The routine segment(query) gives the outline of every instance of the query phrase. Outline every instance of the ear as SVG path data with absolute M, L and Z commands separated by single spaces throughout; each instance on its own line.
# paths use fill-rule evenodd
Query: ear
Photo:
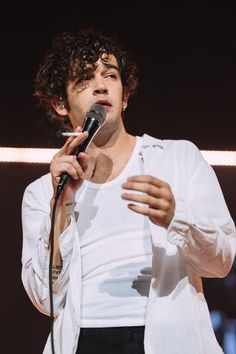
M 67 116 L 68 114 L 68 112 L 62 99 L 60 97 L 60 99 L 56 101 L 52 101 L 51 104 L 53 108 L 54 108 L 57 113 L 58 114 L 62 116 Z
M 129 94 L 128 90 L 125 90 L 123 95 L 122 106 L 122 111 L 125 111 L 126 107 L 127 109 L 128 104 Z

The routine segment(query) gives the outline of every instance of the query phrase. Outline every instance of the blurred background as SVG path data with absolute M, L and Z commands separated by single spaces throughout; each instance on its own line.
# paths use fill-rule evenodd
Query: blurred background
M 34 147 L 59 148 L 63 142 L 56 135 L 58 126 L 36 107 L 33 97 L 33 82 L 39 63 L 50 45 L 53 38 L 60 32 L 77 26 L 98 28 L 117 37 L 133 55 L 139 67 L 139 84 L 137 96 L 131 97 L 125 119 L 125 125 L 130 133 L 139 135 L 146 133 L 160 138 L 192 140 L 201 150 L 236 150 L 235 113 L 235 2 L 225 1 L 218 5 L 213 2 L 190 1 L 176 4 L 152 2 L 141 3 L 124 1 L 113 3 L 108 2 L 82 3 L 70 1 L 64 4 L 50 3 L 52 10 L 44 3 L 5 5 L 9 7 L 0 13 L 0 42 L 1 46 L 0 65 L 1 90 L 0 101 L 1 128 L 0 133 L 0 147 Z M 20 353 L 29 354 L 37 354 L 42 352 L 50 327 L 50 319 L 39 313 L 30 302 L 24 290 L 20 279 L 22 238 L 21 221 L 21 201 L 25 187 L 32 181 L 48 171 L 48 164 L 0 163 L 1 199 L 1 243 L 2 247 L 1 266 L 2 271 L 1 302 L 2 328 L 1 351 L 6 354 Z M 226 354 L 236 354 L 236 264 L 225 279 L 204 279 L 205 294 L 210 309 L 215 333 Z M 236 222 L 236 167 L 214 166 L 232 217 Z

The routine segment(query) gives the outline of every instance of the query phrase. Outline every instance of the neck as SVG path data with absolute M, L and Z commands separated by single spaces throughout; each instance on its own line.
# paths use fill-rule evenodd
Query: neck
M 114 133 L 108 136 L 103 132 L 103 134 L 96 135 L 96 139 L 93 140 L 89 146 L 88 151 L 90 158 L 89 166 L 86 178 L 88 180 L 95 183 L 104 183 L 109 181 L 113 179 L 118 176 L 123 169 L 127 163 L 132 153 L 135 143 L 135 137 L 131 135 L 126 132 L 122 124 Z

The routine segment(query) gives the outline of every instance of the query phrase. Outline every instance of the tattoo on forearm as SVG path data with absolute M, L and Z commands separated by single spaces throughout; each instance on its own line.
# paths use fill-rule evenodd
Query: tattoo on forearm
M 73 202 L 65 202 L 65 206 L 70 206 L 76 204 Z
M 71 207 L 74 206 L 75 203 L 73 202 L 66 202 L 65 205 L 66 208 L 70 207 L 69 210 L 66 215 L 67 222 L 69 225 L 71 214 Z
M 56 281 L 59 276 L 60 272 L 61 272 L 62 266 L 58 265 L 53 265 L 52 268 L 52 280 L 53 282 Z

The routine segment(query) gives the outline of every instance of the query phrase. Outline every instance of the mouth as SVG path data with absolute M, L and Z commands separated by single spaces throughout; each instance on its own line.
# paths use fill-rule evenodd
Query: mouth
M 99 104 L 103 106 L 106 110 L 109 110 L 112 106 L 112 104 L 107 100 L 98 100 L 94 103 L 97 104 Z

